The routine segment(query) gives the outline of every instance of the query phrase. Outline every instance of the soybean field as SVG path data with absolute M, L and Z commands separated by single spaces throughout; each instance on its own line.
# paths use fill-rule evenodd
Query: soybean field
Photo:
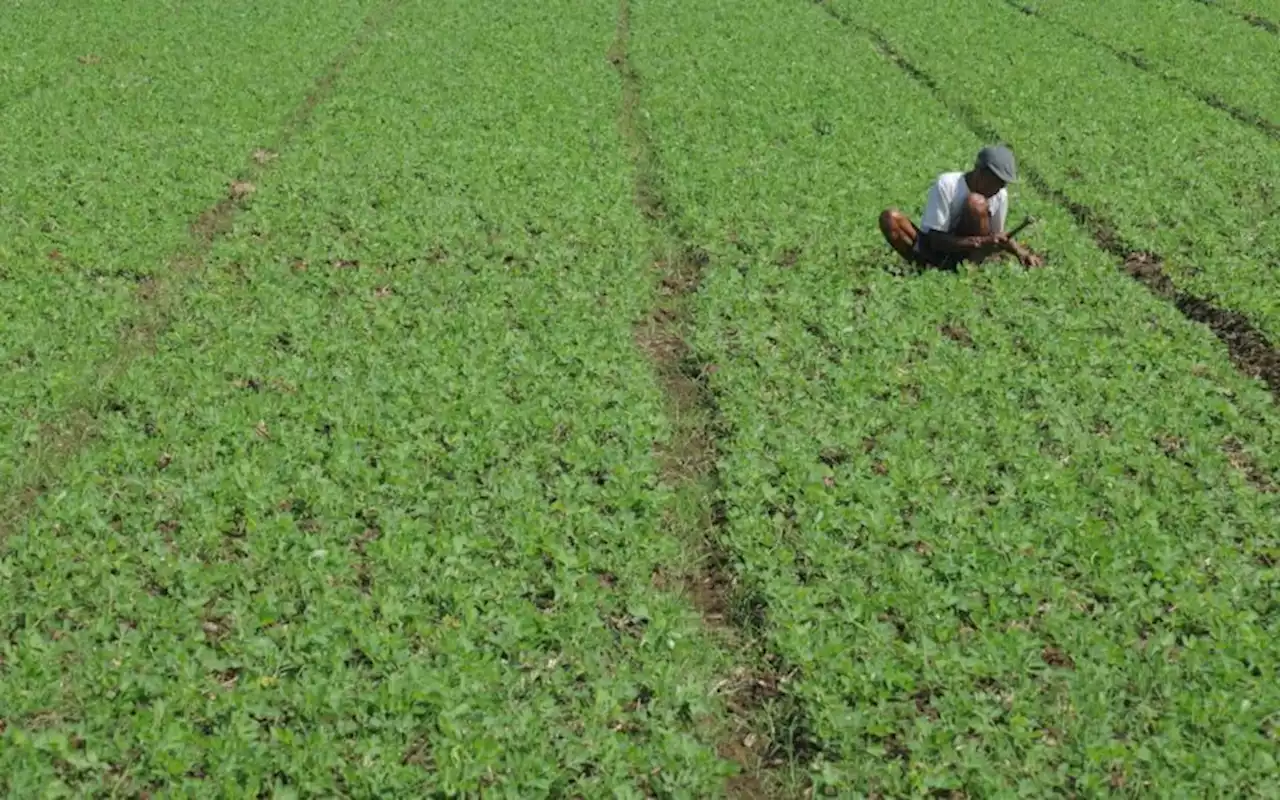
M 1280 780 L 1280 0 L 506 0 L 101 0 L 0 0 L 0 791 L 11 797 L 950 797 L 1279 797 Z M 946 271 L 911 268 L 888 247 L 875 221 L 890 206 L 918 219 L 931 181 L 1000 141 L 1019 157 L 1009 222 L 1038 217 L 1023 240 L 1047 258 L 1040 270 L 1007 261 Z

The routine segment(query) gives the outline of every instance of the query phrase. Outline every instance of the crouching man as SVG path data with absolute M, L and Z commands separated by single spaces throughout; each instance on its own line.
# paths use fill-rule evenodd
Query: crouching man
M 911 219 L 895 208 L 886 209 L 879 218 L 880 229 L 889 245 L 910 263 L 951 270 L 964 261 L 980 264 L 993 257 L 1013 255 L 1026 267 L 1040 267 L 1043 262 L 1041 257 L 1011 238 L 1005 231 L 1008 208 L 1007 184 L 1017 182 L 1016 165 L 1012 151 L 1003 146 L 988 146 L 979 151 L 973 168 L 967 172 L 952 171 L 941 174 L 929 190 L 923 216 L 918 231 Z

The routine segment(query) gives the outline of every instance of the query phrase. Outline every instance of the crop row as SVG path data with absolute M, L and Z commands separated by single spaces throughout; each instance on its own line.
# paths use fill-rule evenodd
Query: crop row
M 1280 256 L 1280 193 L 1280 144 L 1254 128 L 1245 126 L 1139 68 L 1120 62 L 1102 49 L 1067 34 L 1047 20 L 1023 14 L 1005 4 L 967 0 L 938 9 L 923 0 L 910 0 L 900 6 L 885 2 L 858 3 L 830 0 L 829 6 L 853 24 L 877 28 L 908 59 L 931 76 L 953 105 L 962 105 L 1005 139 L 1053 186 L 1110 221 L 1121 236 L 1137 248 L 1157 251 L 1167 259 L 1167 270 L 1179 286 L 1246 314 L 1273 340 L 1280 340 L 1280 296 L 1272 266 Z M 1008 31 L 996 58 L 971 58 L 964 43 L 993 30 Z M 940 42 L 913 21 L 927 13 L 935 26 L 952 34 Z
M 1032 3 L 1010 0 L 1010 4 L 1040 15 L 1139 60 L 1158 74 L 1166 75 L 1214 102 L 1221 102 L 1260 118 L 1273 137 L 1280 134 L 1280 40 L 1262 28 L 1245 26 L 1200 3 L 1152 3 L 1139 0 L 1121 0 L 1102 6 L 1088 6 L 1066 0 L 1038 0 Z
M 1014 190 L 1013 211 L 1045 217 L 1030 243 L 1053 254 L 1046 273 L 994 265 L 975 272 L 900 276 L 874 224 L 879 210 L 894 204 L 915 215 L 936 172 L 967 166 L 981 143 L 944 107 L 860 37 L 809 3 L 652 0 L 636 4 L 634 53 L 672 210 L 711 259 L 700 296 L 696 348 L 707 364 L 726 432 L 721 442 L 725 546 L 735 554 L 745 600 L 761 608 L 771 646 L 799 676 L 792 689 L 806 711 L 778 736 L 811 771 L 818 789 L 896 796 L 947 789 L 970 794 L 1129 791 L 1259 792 L 1275 781 L 1276 630 L 1277 496 L 1266 491 L 1278 469 L 1276 410 L 1265 393 L 1231 369 L 1213 337 L 1126 278 L 1055 205 L 1024 185 Z M 999 117 L 1018 109 L 1022 78 L 1018 37 L 1000 36 L 1014 63 L 963 56 L 951 51 L 1000 31 L 971 3 L 954 11 L 935 5 L 902 18 L 972 99 Z M 1097 114 L 1057 124 L 1068 111 L 1041 102 L 1043 130 L 1098 130 Z M 1172 134 L 1200 137 L 1204 116 L 1167 120 Z M 1039 79 L 1071 85 L 1072 61 Z M 1041 163 L 1048 156 L 1019 130 L 1017 144 Z
M 74 73 L 0 109 L 6 135 L 0 143 L 0 281 L 0 366 L 5 372 L 5 391 L 0 394 L 0 483 L 7 500 L 30 475 L 20 474 L 49 445 L 44 434 L 77 405 L 92 403 L 102 365 L 111 362 L 127 323 L 137 316 L 136 294 L 148 278 L 170 279 L 171 258 L 190 243 L 188 225 L 222 198 L 257 148 L 272 148 L 291 111 L 302 103 L 315 80 L 353 35 L 374 3 L 328 3 L 313 7 L 307 26 L 298 26 L 288 5 L 235 2 L 218 4 L 109 5 L 118 12 L 99 19 L 94 12 L 76 26 L 95 47 L 111 40 L 114 44 L 92 53 L 97 60 L 66 65 L 66 43 L 55 36 L 41 54 L 49 69 Z
M 1280 23 L 1280 0 L 1184 0 L 1185 4 L 1197 3 L 1230 13 L 1254 26 L 1274 34 L 1280 34 L 1280 30 L 1275 29 Z
M 22 796 L 54 782 L 65 790 L 380 796 L 467 792 L 521 796 L 713 794 L 728 770 L 711 747 L 718 701 L 711 690 L 726 661 L 665 577 L 691 557 L 662 523 L 670 493 L 660 485 L 652 449 L 668 432 L 659 392 L 630 328 L 652 302 L 648 233 L 631 202 L 631 168 L 617 130 L 618 79 L 604 57 L 616 24 L 612 5 L 405 0 L 390 26 L 339 77 L 336 92 L 258 186 L 228 237 L 215 244 L 174 325 L 106 391 L 100 439 L 74 460 L 28 524 L 4 542 L 0 607 L 0 717 L 7 721 L 0 757 L 0 785 Z
M 614 33 L 614 4 L 404 0 L 250 192 L 232 229 L 176 287 L 175 314 L 147 353 L 102 376 L 139 275 L 167 281 L 190 220 L 219 196 L 374 6 L 306 11 L 328 22 L 296 28 L 299 7 L 198 3 L 172 9 L 188 28 L 155 27 L 131 57 L 107 58 L 0 111 L 29 125 L 53 108 L 84 138 L 4 144 L 0 186 L 19 185 L 0 259 L 20 291 L 1 306 L 21 345 L 12 406 L 29 414 L 13 436 L 33 442 L 80 399 L 97 435 L 0 546 L 0 788 L 21 796 L 39 790 L 388 796 L 440 791 L 514 795 L 713 795 L 729 768 L 713 751 L 723 709 L 713 689 L 742 655 L 720 651 L 670 584 L 694 554 L 667 527 L 675 497 L 659 478 L 652 446 L 672 433 L 650 368 L 633 345 L 631 325 L 651 307 L 650 236 L 632 205 L 632 168 L 615 126 L 619 85 L 604 56 Z M 936 172 L 966 165 L 981 142 L 860 35 L 808 2 L 635 2 L 632 50 L 671 225 L 710 256 L 693 339 L 722 415 L 723 546 L 734 556 L 743 607 L 756 608 L 801 711 L 765 734 L 823 789 L 880 793 L 1178 787 L 1196 795 L 1275 782 L 1277 493 L 1280 427 L 1270 398 L 1231 368 L 1212 336 L 1122 276 L 1053 203 L 1020 186 L 1013 206 L 1046 218 L 1030 241 L 1052 255 L 1047 273 L 995 265 L 978 272 L 901 276 L 874 223 L 891 204 L 914 214 Z M 1068 167 L 1018 131 L 1018 147 L 1053 180 Z M 1169 122 L 1173 143 L 1215 131 L 1191 111 Z M 32 456 L 10 448 L 1 462 L 5 489 Z M 952 29 L 937 59 L 977 25 L 935 10 Z M 1266 159 L 1249 150 L 1241 174 L 1257 179 Z M 152 87 L 118 105 L 130 80 Z M 67 169 L 78 184 L 44 186 Z

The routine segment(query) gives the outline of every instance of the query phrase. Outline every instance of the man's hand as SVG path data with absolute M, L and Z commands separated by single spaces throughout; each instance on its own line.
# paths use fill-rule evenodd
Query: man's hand
M 984 249 L 995 251 L 1001 251 L 1014 252 L 1013 247 L 1015 246 L 1013 240 L 1009 238 L 1008 233 L 1000 232 L 982 238 L 982 245 Z
M 992 235 L 986 238 L 991 248 L 1013 254 L 1025 268 L 1037 268 L 1043 265 L 1043 258 L 1014 240 L 1007 233 L 1001 232 Z
M 1043 265 L 1043 258 L 1028 248 L 1008 238 L 1008 250 L 1016 256 L 1021 264 L 1027 268 L 1037 268 Z

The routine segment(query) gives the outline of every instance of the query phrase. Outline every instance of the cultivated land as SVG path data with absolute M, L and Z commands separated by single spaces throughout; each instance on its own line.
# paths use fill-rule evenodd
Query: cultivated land
M 342 1 L 267 4 L 120 0 L 80 11 L 16 3 L 0 48 L 0 354 L 0 787 L 14 796 L 930 796 L 1275 796 L 1280 790 L 1280 506 L 1279 71 L 1274 1 L 1119 0 L 1105 11 L 1057 0 L 872 0 Z M 897 263 L 874 226 L 886 205 L 918 215 L 928 181 L 996 138 L 1013 144 L 1028 179 L 1014 189 L 1012 218 L 1044 217 L 1027 239 L 1049 264 L 920 274 Z

